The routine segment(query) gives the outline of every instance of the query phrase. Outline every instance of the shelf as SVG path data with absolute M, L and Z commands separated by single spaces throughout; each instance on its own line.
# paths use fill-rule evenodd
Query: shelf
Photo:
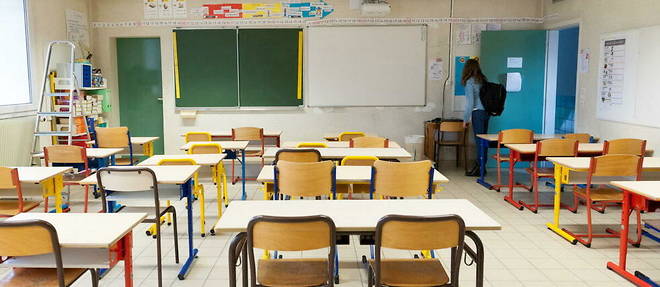
M 100 90 L 107 89 L 107 87 L 94 87 L 92 88 L 80 88 L 79 90 L 85 91 Z
M 38 132 L 33 134 L 36 136 L 61 136 L 66 137 L 71 136 L 75 137 L 87 135 L 87 133 L 72 134 L 68 132 L 56 131 L 45 131 L 43 132 Z
M 38 112 L 37 114 L 40 116 L 48 116 L 63 117 L 67 117 L 72 114 L 69 112 Z

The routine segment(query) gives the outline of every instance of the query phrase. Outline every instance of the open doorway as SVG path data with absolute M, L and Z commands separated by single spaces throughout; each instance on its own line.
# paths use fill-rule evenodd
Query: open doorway
M 579 38 L 579 27 L 575 26 L 561 29 L 548 31 L 547 68 L 544 131 L 544 133 L 555 134 L 563 134 L 575 132 L 576 95 L 577 83 L 578 54 Z

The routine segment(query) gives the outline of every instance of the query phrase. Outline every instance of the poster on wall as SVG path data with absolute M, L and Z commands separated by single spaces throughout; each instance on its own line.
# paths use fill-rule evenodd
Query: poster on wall
M 472 43 L 471 30 L 471 25 L 469 24 L 458 24 L 456 27 L 457 32 L 456 33 L 457 44 L 460 45 L 471 45 Z
M 158 0 L 158 18 L 163 19 L 168 19 L 173 18 L 174 14 L 174 10 L 172 6 L 172 0 Z
M 480 23 L 478 24 L 471 24 L 471 36 L 473 39 L 473 43 L 477 45 L 479 45 L 481 41 L 481 32 L 484 31 L 488 30 L 488 24 L 484 23 Z
M 204 4 L 205 12 L 203 17 L 207 19 L 240 19 L 269 18 L 273 19 L 280 18 L 324 18 L 334 12 L 334 8 L 324 1 L 317 1 L 313 2 L 283 2 L 271 4 L 257 3 L 233 3 L 211 4 Z
M 187 0 L 173 0 L 172 5 L 173 10 L 174 18 L 182 19 L 187 18 Z
M 435 58 L 430 61 L 429 66 L 429 70 L 428 74 L 429 76 L 429 80 L 438 81 L 438 80 L 442 80 L 444 76 L 444 68 L 443 59 L 441 58 Z
M 464 66 L 468 59 L 478 59 L 478 57 L 474 56 L 458 56 L 456 57 L 455 58 L 455 63 L 454 68 L 455 66 L 454 85 L 454 95 L 457 96 L 465 96 L 465 91 L 463 86 L 461 83 L 461 78 Z
M 605 40 L 601 49 L 601 67 L 599 67 L 599 102 L 600 106 L 609 106 L 622 104 L 624 100 L 624 96 L 626 49 L 626 38 L 620 38 L 618 39 L 613 39 Z
M 143 0 L 144 8 L 143 6 L 144 14 L 144 19 L 157 19 L 158 17 L 158 0 Z
M 89 51 L 89 36 L 87 16 L 86 14 L 75 10 L 67 9 L 65 12 L 66 25 L 67 39 L 71 41 L 81 48 L 84 51 Z M 85 55 L 78 55 L 81 56 L 87 56 Z

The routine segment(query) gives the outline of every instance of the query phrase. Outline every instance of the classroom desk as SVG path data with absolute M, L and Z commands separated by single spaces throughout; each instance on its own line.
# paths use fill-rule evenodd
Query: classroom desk
M 553 222 L 546 223 L 547 227 L 558 235 L 575 245 L 577 243 L 577 239 L 567 233 L 559 227 L 559 221 L 561 205 L 561 188 L 563 184 L 582 184 L 586 183 L 586 174 L 589 168 L 591 157 L 549 157 L 546 159 L 554 164 L 555 187 L 554 204 L 554 213 Z M 648 178 L 650 180 L 658 177 L 658 173 L 660 173 L 660 157 L 646 157 L 643 159 L 642 174 L 642 179 Z M 601 184 L 608 182 L 597 182 Z
M 321 142 L 325 144 L 326 144 L 328 148 L 349 148 L 349 144 L 351 144 L 347 141 L 328 141 L 326 142 Z M 297 148 L 298 144 L 303 143 L 307 143 L 304 141 L 287 141 L 289 142 L 284 142 L 282 145 L 283 148 Z M 391 148 L 401 148 L 401 146 L 397 143 L 393 141 L 389 141 L 388 147 Z M 310 142 L 315 142 L 313 141 L 307 141 Z
M 146 157 L 152 156 L 154 155 L 154 151 L 153 144 L 155 141 L 159 139 L 159 137 L 136 137 L 130 136 L 131 144 L 136 146 L 140 146 L 142 149 L 143 156 L 148 156 Z M 86 142 L 88 146 L 90 145 L 94 145 L 95 141 L 91 140 L 93 141 L 90 141 Z
M 179 166 L 149 166 L 148 168 L 154 171 L 159 187 L 159 199 L 163 200 L 168 199 L 180 200 L 186 197 L 187 215 L 188 251 L 189 255 L 178 274 L 178 279 L 183 280 L 189 271 L 194 259 L 197 257 L 198 249 L 194 248 L 193 243 L 193 188 L 192 179 L 195 173 L 199 170 L 200 166 L 181 165 Z M 120 194 L 118 199 L 122 198 L 131 199 L 153 199 L 153 192 L 133 192 L 124 196 Z M 79 183 L 82 185 L 97 185 L 96 173 L 84 179 Z M 112 201 L 117 199 L 110 197 L 108 203 L 108 212 L 112 212 L 115 205 Z M 114 168 L 121 168 L 130 169 L 136 167 L 128 166 L 118 166 Z M 178 190 L 174 190 L 166 185 L 178 185 Z
M 324 134 L 323 137 L 324 140 L 332 142 L 339 141 L 339 133 L 334 133 L 336 134 Z M 365 135 L 368 136 L 377 137 L 377 135 L 373 134 L 366 133 Z
M 98 167 L 108 166 L 113 160 L 114 156 L 122 152 L 124 150 L 120 148 L 86 148 L 86 154 L 87 158 L 92 159 L 102 160 Z M 44 158 L 44 153 L 42 152 L 37 154 L 33 155 L 33 157 Z
M 380 159 L 388 159 L 392 160 L 407 159 L 411 159 L 412 155 L 403 148 L 313 148 L 320 152 L 323 159 L 340 160 L 347 156 L 374 156 Z M 281 148 L 267 148 L 263 156 L 263 157 L 269 159 L 274 159 L 277 152 Z
M 241 161 L 241 170 L 242 192 L 242 200 L 246 200 L 246 165 L 245 152 L 248 146 L 249 141 L 209 141 L 205 142 L 191 141 L 181 146 L 180 150 L 188 151 L 191 146 L 195 144 L 219 144 L 225 150 L 226 158 L 224 159 L 237 159 L 236 151 L 240 152 L 241 156 L 240 163 Z
M 281 136 L 283 132 L 280 130 L 276 130 L 264 129 L 264 139 L 270 138 L 274 140 L 275 142 L 275 146 L 280 148 Z M 221 132 L 210 132 L 211 136 L 213 140 L 222 140 L 224 141 L 231 140 L 232 134 L 231 128 L 230 130 L 226 130 Z M 185 133 L 180 136 L 185 137 Z
M 630 212 L 634 210 L 645 210 L 647 201 L 660 202 L 660 181 L 614 181 L 610 184 L 623 190 L 623 199 L 621 220 L 622 224 L 622 231 L 620 232 L 619 263 L 611 262 L 607 262 L 607 268 L 613 271 L 638 286 L 654 286 L 642 279 L 646 275 L 638 277 L 639 272 L 632 274 L 626 271 L 626 265 L 628 242 Z
M 63 174 L 73 170 L 71 167 L 13 167 L 18 169 L 19 180 L 22 185 L 23 196 L 30 195 L 30 188 L 26 184 L 33 184 L 40 185 L 41 187 L 40 195 L 45 199 L 50 196 L 55 197 L 55 211 L 62 214 L 63 210 L 62 191 L 64 187 L 63 180 Z
M 230 286 L 236 286 L 235 269 L 239 248 L 243 259 L 242 262 L 247 262 L 247 249 L 244 241 L 248 223 L 254 216 L 262 215 L 283 216 L 297 216 L 326 215 L 333 220 L 339 235 L 354 234 L 371 234 L 375 231 L 378 220 L 384 216 L 390 214 L 425 216 L 433 215 L 456 214 L 463 218 L 467 230 L 466 235 L 476 243 L 476 252 L 466 244 L 465 248 L 466 254 L 476 260 L 477 266 L 477 286 L 483 286 L 484 251 L 482 242 L 473 230 L 501 230 L 501 225 L 466 199 L 436 199 L 434 200 L 307 200 L 245 201 L 235 201 L 231 203 L 223 216 L 216 225 L 216 232 L 238 232 L 230 246 L 229 259 Z M 247 264 L 242 264 L 243 286 L 247 286 Z
M 96 213 L 70 213 L 64 214 L 42 213 L 22 213 L 5 220 L 8 222 L 33 219 L 43 220 L 51 224 L 56 229 L 59 241 L 62 248 L 62 259 L 64 268 L 113 268 L 120 260 L 124 260 L 124 276 L 125 286 L 133 286 L 132 229 L 147 217 L 147 213 L 124 213 L 118 214 Z M 55 261 L 52 254 L 16 257 L 3 262 L 0 266 L 31 268 L 55 268 Z

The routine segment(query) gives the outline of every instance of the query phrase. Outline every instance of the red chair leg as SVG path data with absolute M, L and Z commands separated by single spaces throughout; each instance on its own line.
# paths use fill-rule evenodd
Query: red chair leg
M 88 211 L 88 199 L 89 195 L 88 193 L 89 185 L 85 185 L 84 188 L 84 213 L 87 213 Z

